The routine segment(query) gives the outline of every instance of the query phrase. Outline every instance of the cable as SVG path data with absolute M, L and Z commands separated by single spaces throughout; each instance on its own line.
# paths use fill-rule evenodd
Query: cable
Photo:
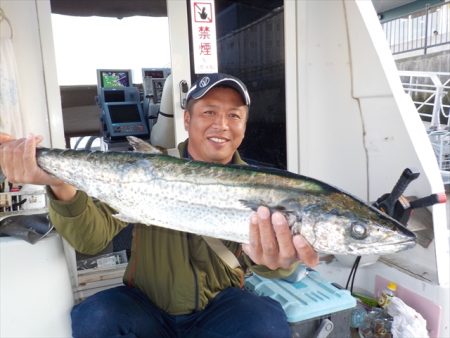
M 350 272 L 349 276 L 347 280 L 346 287 L 344 287 L 348 290 L 350 282 L 351 280 L 350 291 L 352 294 L 353 292 L 353 287 L 356 274 L 361 258 L 361 256 L 357 256 L 350 271 Z

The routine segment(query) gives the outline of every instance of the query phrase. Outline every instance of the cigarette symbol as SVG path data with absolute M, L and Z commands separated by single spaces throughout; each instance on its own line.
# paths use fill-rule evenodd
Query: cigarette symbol
M 211 23 L 212 21 L 212 11 L 211 4 L 207 3 L 194 3 L 195 18 L 195 22 L 204 22 Z

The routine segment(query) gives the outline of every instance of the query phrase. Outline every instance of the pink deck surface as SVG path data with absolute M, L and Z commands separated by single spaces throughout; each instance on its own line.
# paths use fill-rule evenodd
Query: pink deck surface
M 440 329 L 441 311 L 441 306 L 434 303 L 430 300 L 420 295 L 415 293 L 401 285 L 397 285 L 396 295 L 409 306 L 414 309 L 423 316 L 423 317 L 427 322 L 427 327 L 430 337 L 431 338 L 439 338 Z M 377 274 L 375 282 L 375 295 L 378 295 L 385 287 L 389 281 L 378 275 Z

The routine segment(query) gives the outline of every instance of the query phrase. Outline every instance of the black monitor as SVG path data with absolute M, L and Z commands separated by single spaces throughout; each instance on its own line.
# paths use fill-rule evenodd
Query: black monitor
M 142 68 L 142 77 L 143 79 L 146 77 L 156 78 L 163 79 L 167 78 L 167 76 L 169 76 L 171 72 L 170 68 Z
M 162 78 L 164 78 L 166 77 L 163 70 L 157 69 L 144 69 L 142 70 L 143 74 L 143 77 Z
M 103 89 L 103 101 L 106 102 L 122 102 L 126 101 L 125 92 L 124 90 L 123 90 Z
M 104 103 L 103 108 L 103 118 L 104 124 L 105 138 L 111 140 L 117 140 L 125 138 L 127 136 L 137 136 L 147 138 L 149 134 L 148 123 L 144 115 L 141 105 L 138 102 L 127 101 L 123 102 L 114 102 Z
M 108 105 L 109 114 L 112 124 L 131 123 L 141 122 L 141 118 L 138 106 L 139 105 L 135 103 L 132 104 Z

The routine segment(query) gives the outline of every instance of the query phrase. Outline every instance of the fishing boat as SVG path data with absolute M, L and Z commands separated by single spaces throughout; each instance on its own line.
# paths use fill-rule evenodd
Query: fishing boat
M 411 80 L 416 75 L 399 71 L 399 54 L 405 47 L 393 38 L 385 38 L 397 28 L 395 13 L 403 6 L 418 7 L 423 1 L 401 0 L 394 2 L 357 0 L 285 1 L 217 0 L 191 1 L 169 0 L 138 1 L 2 0 L 0 16 L 2 83 L 15 83 L 7 97 L 2 90 L 0 129 L 21 137 L 30 133 L 44 135 L 43 146 L 55 148 L 98 148 L 105 151 L 128 149 L 122 138 L 128 134 L 137 135 L 160 147 L 172 148 L 187 137 L 183 122 L 183 103 L 187 90 L 198 74 L 218 71 L 238 76 L 247 84 L 252 100 L 247 136 L 239 151 L 250 164 L 274 167 L 315 178 L 340 188 L 371 204 L 391 192 L 406 168 L 416 174 L 400 193 L 408 202 L 449 193 L 450 145 L 448 114 L 445 97 L 449 84 L 441 78 L 447 76 L 450 69 L 426 76 L 441 81 L 439 86 L 424 91 L 436 91 L 442 105 L 428 115 L 435 119 L 424 119 L 411 95 L 422 82 Z M 127 261 L 127 247 L 113 248 L 97 257 L 83 257 L 56 233 L 51 231 L 33 244 L 14 236 L 0 237 L 0 337 L 71 337 L 70 310 L 75 303 L 100 290 L 120 284 Z M 413 249 L 385 256 L 363 256 L 356 266 L 354 256 L 323 256 L 318 266 L 306 274 L 318 279 L 327 287 L 343 287 L 345 297 L 357 294 L 375 298 L 391 281 L 397 285 L 396 295 L 425 319 L 429 337 L 450 337 L 450 292 L 449 201 L 406 211 L 407 227 L 418 234 L 418 243 Z M 139 65 L 137 70 L 125 62 L 113 66 L 106 57 L 101 66 L 90 70 L 93 81 L 69 85 L 61 83 L 62 69 L 56 67 L 63 58 L 59 49 L 58 24 L 61 16 L 80 17 L 99 16 L 125 19 L 135 16 L 158 18 L 160 27 L 151 26 L 164 40 L 158 41 L 154 31 L 134 31 L 141 36 L 139 45 L 130 46 L 113 31 L 91 33 L 100 44 L 107 40 L 110 56 L 125 48 L 129 55 L 140 53 L 138 48 L 149 47 L 148 56 L 169 51 L 168 62 Z M 434 47 L 445 65 L 450 61 L 450 1 L 436 1 L 425 9 L 430 16 L 412 14 L 403 32 L 420 20 L 429 20 L 421 26 L 428 29 L 408 41 L 410 53 L 417 53 L 425 47 L 412 42 L 429 38 L 428 56 Z M 3 186 L 0 216 L 46 212 L 45 192 L 39 186 L 13 192 Z M 356 302 L 346 305 L 344 329 L 336 318 L 328 337 L 342 337 L 352 334 L 349 321 Z M 126 99 L 117 99 L 105 80 L 114 71 L 128 78 L 123 94 Z M 78 60 L 64 66 L 75 73 L 83 73 L 82 59 L 94 54 L 87 45 L 83 49 L 71 50 Z M 112 121 L 112 110 L 125 108 L 133 109 L 132 120 Z M 6 208 L 15 196 L 28 196 L 28 202 L 12 210 Z M 338 310 L 329 308 L 315 319 L 313 330 L 317 335 L 321 320 Z M 85 40 L 80 24 L 74 37 Z M 249 285 L 256 290 L 261 280 L 251 280 Z M 274 285 L 272 297 L 282 292 Z M 206 36 L 204 26 L 213 34 Z

